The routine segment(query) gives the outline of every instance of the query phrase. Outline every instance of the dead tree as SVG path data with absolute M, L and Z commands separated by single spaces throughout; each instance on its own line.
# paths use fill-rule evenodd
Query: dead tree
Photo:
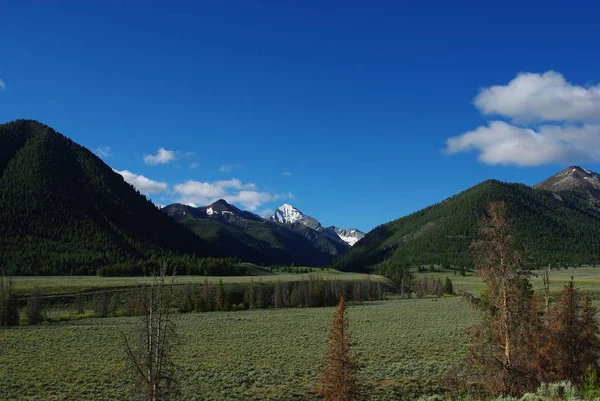
M 531 347 L 527 346 L 524 336 L 528 329 L 528 325 L 534 318 L 531 305 L 533 297 L 529 290 L 529 285 L 524 267 L 523 250 L 512 234 L 512 230 L 506 219 L 506 206 L 504 202 L 491 202 L 488 211 L 489 217 L 482 220 L 478 239 L 474 240 L 471 246 L 477 270 L 487 288 L 490 304 L 487 312 L 488 320 L 473 330 L 474 344 L 470 354 L 472 362 L 477 366 L 482 374 L 485 387 L 493 394 L 512 395 L 518 394 L 534 385 L 529 379 L 533 376 L 530 371 Z
M 326 367 L 322 372 L 318 382 L 318 393 L 323 396 L 325 401 L 352 401 L 357 399 L 357 393 L 356 374 L 360 368 L 360 365 L 352 354 L 348 326 L 348 321 L 344 299 L 342 296 L 337 309 L 332 318 L 332 325 L 329 337 L 329 345 L 326 355 Z
M 170 312 L 174 294 L 173 288 L 175 272 L 167 284 L 166 265 L 163 264 L 158 273 L 152 272 L 153 280 L 152 284 L 138 293 L 142 295 L 140 300 L 141 316 L 138 327 L 129 337 L 123 333 L 123 339 L 127 360 L 136 379 L 134 399 L 148 401 L 164 400 L 176 396 L 175 375 L 175 367 L 172 360 L 172 353 L 176 334 L 175 325 L 171 317 Z

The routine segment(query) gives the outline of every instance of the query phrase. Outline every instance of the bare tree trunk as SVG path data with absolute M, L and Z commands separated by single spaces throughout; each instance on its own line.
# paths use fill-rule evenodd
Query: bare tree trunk
M 127 336 L 123 333 L 126 354 L 137 380 L 136 399 L 141 399 L 145 401 L 156 401 L 166 399 L 169 395 L 174 393 L 173 378 L 175 371 L 171 358 L 172 348 L 175 335 L 175 326 L 170 316 L 170 311 L 173 295 L 174 273 L 170 284 L 166 284 L 166 265 L 162 264 L 158 277 L 153 271 L 154 281 L 146 291 L 140 291 L 143 313 L 137 335 L 138 339 L 136 343 L 131 344 Z
M 550 319 L 550 286 L 549 288 L 550 280 L 550 268 L 546 267 L 543 271 L 542 277 L 543 283 L 543 290 L 545 311 L 545 323 L 548 324 Z

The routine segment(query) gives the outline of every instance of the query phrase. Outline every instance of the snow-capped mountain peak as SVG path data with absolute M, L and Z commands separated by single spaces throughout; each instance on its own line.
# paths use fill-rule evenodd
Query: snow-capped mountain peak
M 363 232 L 354 228 L 347 229 L 335 227 L 336 226 L 330 226 L 325 230 L 330 230 L 334 231 L 341 240 L 345 242 L 349 245 L 352 246 L 366 235 Z
M 267 220 L 285 224 L 293 224 L 298 223 L 323 233 L 332 238 L 352 246 L 365 235 L 365 234 L 358 230 L 354 229 L 344 229 L 332 226 L 326 228 L 322 227 L 321 223 L 315 219 L 309 216 L 303 214 L 300 210 L 289 204 L 284 204 L 276 209 L 273 215 L 265 217 Z
M 289 204 L 284 204 L 276 209 L 273 215 L 266 218 L 268 220 L 286 224 L 290 224 L 299 223 L 319 231 L 321 224 L 315 219 L 309 216 L 304 215 L 301 211 Z

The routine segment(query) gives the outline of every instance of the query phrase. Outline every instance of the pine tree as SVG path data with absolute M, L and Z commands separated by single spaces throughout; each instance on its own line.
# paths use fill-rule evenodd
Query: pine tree
M 11 277 L 6 278 L 4 274 L 4 269 L 0 273 L 0 326 L 4 325 L 8 326 L 19 325 L 19 310 L 16 301 L 13 296 L 12 291 L 12 281 Z
M 332 318 L 332 325 L 329 337 L 329 347 L 325 354 L 326 360 L 326 367 L 322 372 L 318 382 L 318 393 L 323 396 L 325 401 L 352 401 L 357 399 L 357 393 L 356 374 L 361 367 L 351 352 L 351 345 L 349 327 L 344 298 L 341 297 L 337 309 Z
M 35 287 L 32 292 L 32 293 L 27 302 L 27 314 L 26 316 L 28 325 L 35 325 L 40 323 L 43 321 L 42 310 L 42 303 L 41 292 L 39 288 Z
M 284 306 L 283 297 L 281 286 L 281 285 L 278 281 L 275 285 L 273 299 L 275 308 L 281 308 Z
M 84 303 L 81 294 L 81 290 L 78 290 L 75 297 L 75 302 L 76 314 L 80 315 L 84 314 Z
M 451 280 L 447 277 L 446 277 L 443 290 L 444 294 L 448 294 L 451 295 L 454 293 L 453 288 L 453 284 Z
M 225 308 L 225 294 L 224 285 L 222 279 L 220 279 L 216 289 L 216 293 L 215 298 L 216 306 L 218 310 L 224 310 Z
M 205 279 L 203 284 L 202 297 L 204 299 L 204 303 L 205 311 L 208 312 L 213 310 L 214 306 L 214 297 L 213 292 L 214 294 L 213 288 L 208 279 Z
M 544 381 L 551 381 L 568 380 L 574 383 L 580 383 L 586 370 L 595 364 L 599 357 L 600 343 L 597 337 L 598 325 L 596 318 L 596 310 L 591 304 L 590 298 L 586 295 L 583 299 L 571 280 L 563 289 L 560 297 L 550 312 L 550 323 L 548 329 L 548 337 L 547 352 L 543 354 L 547 360 L 545 366 L 549 367 L 544 373 Z

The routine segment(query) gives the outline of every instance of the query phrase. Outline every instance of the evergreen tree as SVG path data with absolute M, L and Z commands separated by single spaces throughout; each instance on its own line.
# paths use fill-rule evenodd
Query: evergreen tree
M 444 284 L 443 290 L 444 294 L 448 294 L 451 295 L 454 293 L 453 288 L 453 284 L 449 277 L 446 277 Z
M 36 286 L 32 291 L 32 293 L 27 302 L 27 312 L 26 316 L 27 320 L 27 324 L 32 325 L 40 324 L 43 320 L 42 311 L 42 302 L 41 291 Z
M 214 309 L 214 295 L 213 287 L 208 280 L 209 279 L 205 279 L 203 284 L 202 297 L 204 301 L 205 311 L 213 311 Z
M 583 299 L 571 280 L 563 289 L 560 297 L 550 312 L 550 323 L 547 333 L 546 352 L 541 355 L 548 359 L 544 365 L 548 368 L 543 377 L 543 381 L 552 381 L 567 380 L 577 384 L 581 382 L 586 371 L 590 366 L 595 366 L 599 356 L 600 342 L 597 336 L 598 332 L 598 324 L 596 318 L 596 309 L 592 307 L 590 298 L 587 294 Z
M 3 269 L 0 273 L 0 325 L 10 326 L 19 325 L 19 310 L 16 301 L 13 296 L 12 291 L 12 281 L 11 277 L 5 277 Z
M 219 310 L 225 310 L 225 301 L 226 303 L 224 285 L 222 279 L 220 279 L 216 289 L 216 293 L 215 298 L 216 308 Z

